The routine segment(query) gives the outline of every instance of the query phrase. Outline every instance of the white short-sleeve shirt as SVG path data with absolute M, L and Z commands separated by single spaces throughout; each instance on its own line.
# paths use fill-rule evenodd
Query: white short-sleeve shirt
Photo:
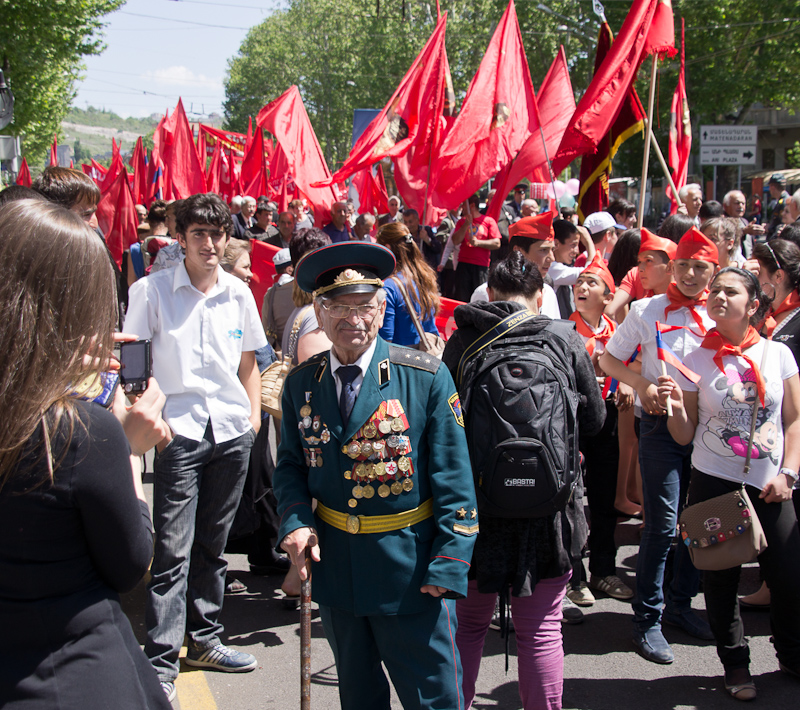
M 215 441 L 221 443 L 242 435 L 250 429 L 250 401 L 238 375 L 242 353 L 263 347 L 267 342 L 252 293 L 242 281 L 218 268 L 218 282 L 206 296 L 192 285 L 184 263 L 172 269 L 160 271 L 137 281 L 129 290 L 129 304 L 123 331 L 152 341 L 153 373 L 167 399 L 163 414 L 164 418 L 175 433 L 196 441 L 201 440 L 210 419 Z
M 698 391 L 698 421 L 693 443 L 692 463 L 695 468 L 707 474 L 728 480 L 742 481 L 761 489 L 778 474 L 783 458 L 783 426 L 781 412 L 785 380 L 798 373 L 798 366 L 789 348 L 781 343 L 769 342 L 765 364 L 761 367 L 766 340 L 762 338 L 745 352 L 759 368 L 765 381 L 765 407 L 759 406 L 749 474 L 745 479 L 743 472 L 752 419 L 753 397 L 757 396 L 755 380 L 749 364 L 742 357 L 724 356 L 722 361 L 725 372 L 721 372 L 713 359 L 716 350 L 701 348 L 686 356 L 685 365 L 701 377 L 697 385 L 680 376 L 675 379 L 684 391 Z

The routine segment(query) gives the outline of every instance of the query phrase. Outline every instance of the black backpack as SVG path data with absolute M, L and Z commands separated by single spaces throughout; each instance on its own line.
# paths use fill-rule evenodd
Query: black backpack
M 572 323 L 554 320 L 537 333 L 515 336 L 513 329 L 537 316 L 525 309 L 510 315 L 468 347 L 461 358 L 456 377 L 463 410 L 469 451 L 481 513 L 504 518 L 533 518 L 551 515 L 564 510 L 571 496 L 579 475 L 579 461 L 577 411 L 581 397 L 577 391 L 570 355 L 570 332 L 575 329 Z

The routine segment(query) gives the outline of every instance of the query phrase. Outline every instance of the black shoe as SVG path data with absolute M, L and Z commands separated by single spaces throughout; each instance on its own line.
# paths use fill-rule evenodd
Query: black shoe
M 291 562 L 288 557 L 277 554 L 273 550 L 271 559 L 260 559 L 256 562 L 250 561 L 250 572 L 255 575 L 260 576 L 266 576 L 274 574 L 285 574 L 291 568 Z

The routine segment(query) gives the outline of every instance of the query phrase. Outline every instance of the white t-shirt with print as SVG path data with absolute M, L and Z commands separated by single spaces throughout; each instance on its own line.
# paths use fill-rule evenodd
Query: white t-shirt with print
M 759 489 L 778 474 L 783 458 L 783 426 L 781 412 L 785 380 L 798 373 L 798 366 L 789 348 L 781 343 L 769 342 L 765 364 L 761 367 L 764 346 L 767 341 L 763 338 L 745 352 L 761 370 L 766 386 L 765 407 L 759 406 L 749 474 L 745 480 L 743 472 L 752 419 L 753 398 L 757 397 L 755 380 L 749 364 L 742 357 L 726 356 L 722 360 L 725 371 L 724 375 L 713 360 L 715 350 L 699 348 L 686 356 L 683 364 L 702 377 L 697 385 L 678 375 L 676 380 L 684 391 L 698 391 L 698 421 L 693 443 L 692 463 L 695 468 L 709 475 L 738 482 L 742 481 Z

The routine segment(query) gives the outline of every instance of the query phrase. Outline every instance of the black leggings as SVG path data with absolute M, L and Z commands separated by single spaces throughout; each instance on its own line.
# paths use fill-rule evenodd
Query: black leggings
M 761 491 L 748 485 L 747 492 L 763 527 L 769 547 L 757 558 L 771 592 L 770 624 L 779 661 L 793 669 L 800 667 L 800 608 L 797 604 L 797 595 L 800 588 L 800 535 L 794 507 L 791 501 L 780 503 L 766 503 L 758 497 Z M 703 586 L 709 622 L 717 643 L 717 652 L 726 669 L 746 668 L 749 664 L 749 649 L 744 634 L 737 596 L 741 566 L 725 570 L 703 572 Z M 689 491 L 689 505 L 713 498 L 739 488 L 739 484 L 706 474 L 693 468 Z

